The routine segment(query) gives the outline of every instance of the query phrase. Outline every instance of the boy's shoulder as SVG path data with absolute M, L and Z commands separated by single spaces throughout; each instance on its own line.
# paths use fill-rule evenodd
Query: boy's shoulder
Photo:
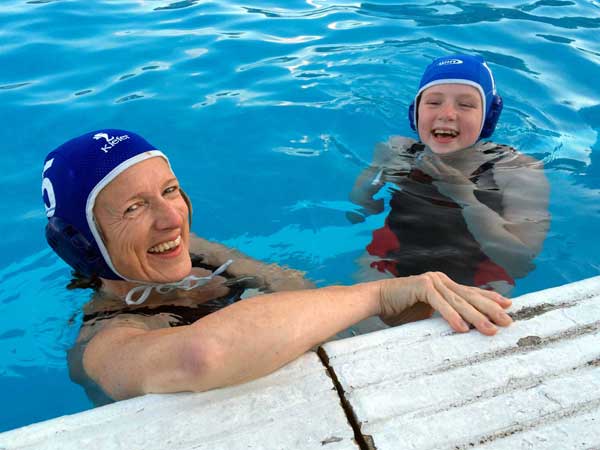
M 417 153 L 425 147 L 421 143 L 413 139 L 402 136 L 390 136 L 387 141 L 376 144 L 373 156 L 372 165 L 382 167 L 393 167 L 397 168 L 402 167 L 409 167 Z
M 390 136 L 386 144 L 390 147 L 391 150 L 399 152 L 409 151 L 415 144 L 419 144 L 417 140 L 403 136 Z
M 484 154 L 488 155 L 488 159 L 492 161 L 497 165 L 510 167 L 512 169 L 522 168 L 531 169 L 543 169 L 544 165 L 544 161 L 536 158 L 536 156 L 523 153 L 510 145 L 496 143 L 490 141 L 487 141 L 476 144 L 479 151 Z

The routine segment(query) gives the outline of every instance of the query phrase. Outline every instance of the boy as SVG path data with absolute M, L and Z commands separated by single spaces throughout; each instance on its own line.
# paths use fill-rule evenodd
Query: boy
M 549 225 L 548 200 L 549 186 L 540 162 L 507 146 L 481 141 L 492 135 L 502 109 L 502 99 L 497 93 L 492 72 L 481 57 L 461 54 L 437 58 L 427 67 L 421 79 L 416 96 L 409 109 L 410 126 L 419 134 L 419 141 L 397 136 L 376 146 L 372 164 L 359 175 L 350 194 L 351 201 L 361 207 L 360 213 L 348 213 L 351 222 L 363 221 L 365 215 L 381 213 L 384 208 L 383 199 L 372 199 L 385 183 L 392 183 L 391 209 L 382 228 L 374 231 L 372 242 L 367 246 L 368 278 L 415 275 L 428 271 L 442 271 L 456 282 L 495 290 L 505 295 L 514 288 L 514 279 L 523 277 L 534 268 L 533 260 L 541 250 Z

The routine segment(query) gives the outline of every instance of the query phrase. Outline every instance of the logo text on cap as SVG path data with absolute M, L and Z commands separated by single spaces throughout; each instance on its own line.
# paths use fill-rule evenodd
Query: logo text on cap
M 459 59 L 447 59 L 449 60 L 444 60 L 438 63 L 438 66 L 448 65 L 461 64 L 463 63 L 463 61 Z
M 108 153 L 108 151 L 114 147 L 119 143 L 130 138 L 128 135 L 125 135 L 114 137 L 109 136 L 107 133 L 98 133 L 93 136 L 93 140 L 97 140 L 104 139 L 107 143 L 100 148 L 104 153 Z

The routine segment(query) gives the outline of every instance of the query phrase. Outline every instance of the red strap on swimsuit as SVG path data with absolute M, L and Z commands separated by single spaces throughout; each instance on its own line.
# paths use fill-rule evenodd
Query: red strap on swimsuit
M 498 265 L 489 259 L 487 259 L 479 264 L 474 276 L 474 286 L 486 286 L 490 282 L 503 280 L 513 286 L 515 285 L 514 279 L 506 272 L 504 268 Z
M 366 248 L 369 254 L 385 258 L 393 251 L 400 249 L 400 242 L 398 238 L 389 227 L 386 219 L 385 226 L 372 232 L 373 237 L 371 243 Z

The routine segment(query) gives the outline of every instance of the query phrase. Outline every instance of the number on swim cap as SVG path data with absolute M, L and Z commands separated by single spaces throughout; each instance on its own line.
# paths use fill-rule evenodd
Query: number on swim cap
M 42 193 L 45 205 L 45 209 L 48 219 L 54 215 L 56 207 L 56 201 L 53 186 L 49 178 L 44 176 L 46 172 L 52 165 L 54 158 L 48 160 L 44 166 L 43 170 Z

